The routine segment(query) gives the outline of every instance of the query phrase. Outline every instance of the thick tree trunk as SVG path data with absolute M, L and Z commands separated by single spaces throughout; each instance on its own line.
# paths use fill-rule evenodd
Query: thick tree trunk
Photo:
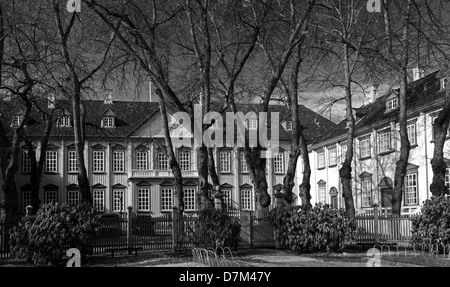
M 217 192 L 218 190 L 220 193 L 220 183 L 219 178 L 216 171 L 214 154 L 213 149 L 214 148 L 208 148 L 208 171 L 212 181 L 213 188 L 213 192 Z
M 251 178 L 255 194 L 255 200 L 256 204 L 255 209 L 258 210 L 269 206 L 271 202 L 271 198 L 268 192 L 268 185 L 266 179 L 266 159 L 261 157 L 261 147 L 259 146 L 255 147 L 251 149 L 248 145 L 248 141 L 246 141 L 246 145 L 244 149 L 244 153 L 247 164 L 249 168 L 250 179 Z
M 446 95 L 446 101 L 443 108 L 440 112 L 438 116 L 435 120 L 433 124 L 434 130 L 434 148 L 433 157 L 431 161 L 432 168 L 433 174 L 433 179 L 430 188 L 431 194 L 434 196 L 439 196 L 444 194 L 448 194 L 448 188 L 445 184 L 445 174 L 447 166 L 444 160 L 444 150 L 445 142 L 447 138 L 447 133 L 449 125 L 450 119 L 450 101 L 449 92 L 447 88 Z
M 311 196 L 310 192 L 311 188 L 310 182 L 311 174 L 311 170 L 309 157 L 308 150 L 305 138 L 302 133 L 300 137 L 300 145 L 301 155 L 303 162 L 303 175 L 302 182 L 299 187 L 299 194 L 302 201 L 302 205 L 303 209 L 312 207 L 310 200 L 311 200 Z
M 213 206 L 212 205 L 208 198 L 208 156 L 207 147 L 204 145 L 196 148 L 197 161 L 198 177 L 198 191 L 197 198 L 198 206 L 202 209 Z

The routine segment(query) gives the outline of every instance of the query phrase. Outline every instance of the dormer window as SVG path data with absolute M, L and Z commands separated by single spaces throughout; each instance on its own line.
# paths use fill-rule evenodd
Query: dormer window
M 249 129 L 257 129 L 258 125 L 258 120 L 256 119 L 249 119 L 244 123 L 246 123 L 246 127 Z
M 71 123 L 70 116 L 62 116 L 58 119 L 57 126 L 60 127 L 71 127 Z
M 386 109 L 388 110 L 392 110 L 397 108 L 398 106 L 398 98 L 396 97 L 391 99 L 386 102 Z
M 441 78 L 440 81 L 440 88 L 441 90 L 445 90 L 447 87 L 449 80 L 446 76 L 445 78 Z
M 102 127 L 105 128 L 111 128 L 115 127 L 115 121 L 114 117 L 109 116 L 107 117 L 103 117 L 102 120 Z
M 291 120 L 287 120 L 285 124 L 286 124 L 286 131 L 291 131 L 292 129 L 292 121 Z
M 11 126 L 16 128 L 20 126 L 22 122 L 23 118 L 22 116 L 18 115 L 15 116 L 14 115 L 12 121 Z

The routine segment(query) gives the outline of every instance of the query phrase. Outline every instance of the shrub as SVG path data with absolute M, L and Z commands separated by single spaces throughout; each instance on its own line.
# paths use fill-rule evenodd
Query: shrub
M 21 222 L 10 231 L 10 243 L 12 255 L 17 258 L 25 258 L 31 261 L 35 264 L 44 264 L 55 265 L 61 262 L 66 255 L 66 250 L 72 248 L 76 248 L 80 250 L 82 256 L 92 254 L 92 248 L 90 244 L 90 240 L 95 234 L 96 229 L 98 226 L 98 217 L 91 205 L 85 203 L 74 206 L 55 204 L 50 203 L 45 205 L 39 210 L 35 216 L 26 216 L 22 218 Z
M 206 248 L 211 247 L 215 248 L 220 247 L 228 246 L 236 248 L 240 238 L 241 225 L 239 219 L 228 215 L 225 210 L 219 210 L 212 208 L 207 208 L 199 211 L 198 215 L 198 219 L 195 223 L 194 231 L 195 235 L 193 240 L 195 245 L 202 246 Z
M 346 217 L 344 209 L 338 209 L 332 208 L 328 205 L 317 204 L 313 207 L 308 209 L 297 209 L 293 207 L 284 206 L 273 209 L 270 213 L 269 218 L 275 229 L 275 235 L 282 245 L 298 252 L 337 251 L 342 249 L 353 239 L 356 234 L 356 223 Z
M 437 197 L 433 195 L 431 198 L 426 200 L 422 206 L 420 214 L 412 218 L 412 228 L 411 232 L 412 236 L 410 242 L 412 244 L 436 244 L 440 245 L 441 243 L 445 245 L 450 244 L 450 200 L 442 196 Z

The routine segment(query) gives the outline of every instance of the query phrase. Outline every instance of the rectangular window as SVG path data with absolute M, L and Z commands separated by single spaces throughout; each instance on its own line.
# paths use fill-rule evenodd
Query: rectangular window
M 445 78 L 441 78 L 440 82 L 441 86 L 441 90 L 445 90 L 448 84 L 449 79 L 446 77 Z
M 104 151 L 93 151 L 93 172 L 104 172 Z
M 70 205 L 74 205 L 78 204 L 79 200 L 79 194 L 80 196 L 79 190 L 69 190 L 68 193 L 67 203 Z
M 319 202 L 325 204 L 326 202 L 326 187 L 321 185 L 320 187 L 319 185 Z
M 27 206 L 30 205 L 31 205 L 31 191 L 26 190 L 28 191 L 22 191 L 22 211 L 25 212 Z
M 274 173 L 284 173 L 284 154 L 282 153 L 277 153 L 279 154 L 275 154 L 274 159 L 273 157 L 274 169 Z
M 388 101 L 387 102 L 386 104 L 387 110 L 391 110 L 397 108 L 398 104 L 398 99 L 396 98 L 394 98 Z
M 183 170 L 190 170 L 190 158 L 191 154 L 190 151 L 185 150 L 179 152 L 179 161 L 180 169 Z
M 318 161 L 318 168 L 320 168 L 318 169 L 325 168 L 325 155 L 324 151 L 322 151 L 317 153 Z
M 148 168 L 148 154 L 145 150 L 145 152 L 136 152 L 136 166 L 137 170 L 147 170 Z
M 69 116 L 63 116 L 59 118 L 57 124 L 58 127 L 71 127 L 71 123 L 70 118 Z
M 341 162 L 343 163 L 345 160 L 347 149 L 347 145 L 345 144 L 346 145 L 342 145 L 341 148 Z
M 334 208 L 338 208 L 338 197 L 336 196 L 332 196 L 331 199 L 331 207 Z
M 220 172 L 230 172 L 231 170 L 231 153 L 228 151 L 222 151 L 219 153 L 220 157 Z
M 416 123 L 414 123 L 407 126 L 407 128 L 408 139 L 409 139 L 411 146 L 415 145 L 417 144 L 416 137 Z
M 418 203 L 418 190 L 417 177 L 417 173 L 410 173 L 412 174 L 407 174 L 405 178 L 405 192 L 406 190 L 405 199 L 405 205 L 417 205 Z
M 45 204 L 52 203 L 56 203 L 57 201 L 57 191 L 55 190 L 46 190 L 44 194 L 44 202 Z
M 53 150 L 49 151 L 46 151 L 46 163 L 45 168 L 46 172 L 58 172 L 57 161 L 57 151 Z
M 173 204 L 173 202 L 172 189 L 162 189 L 161 192 L 161 210 L 164 211 L 172 210 Z
M 123 172 L 125 171 L 124 158 L 125 158 L 124 155 L 125 155 L 124 151 L 114 151 L 113 154 L 113 172 Z
M 332 148 L 328 150 L 329 156 L 329 166 L 333 166 L 337 164 L 337 153 L 336 148 Z
M 378 134 L 379 140 L 379 153 L 387 152 L 390 151 L 391 147 L 391 145 L 390 132 L 384 132 L 386 133 L 382 133 Z
M 114 117 L 103 117 L 102 124 L 102 126 L 107 128 L 110 127 L 114 127 Z
M 246 121 L 246 127 L 249 129 L 257 129 L 258 125 L 258 119 L 249 119 L 247 120 Z
M 287 131 L 291 131 L 292 129 L 292 121 L 288 120 L 286 122 L 286 129 Z
M 22 116 L 13 116 L 13 119 L 11 125 L 13 127 L 19 127 L 21 124 L 22 120 Z
M 159 152 L 158 155 L 158 170 L 163 170 L 161 171 L 169 170 L 168 158 L 166 154 L 162 152 Z
M 22 172 L 25 173 L 30 173 L 31 171 L 31 159 L 28 154 L 28 151 L 24 150 L 22 150 Z
M 241 206 L 242 210 L 252 210 L 252 191 L 248 189 L 243 189 L 245 190 L 241 190 Z
M 138 191 L 138 210 L 141 211 L 150 211 L 150 189 L 148 188 L 139 188 Z
M 184 198 L 185 210 L 187 211 L 191 211 L 195 210 L 195 188 L 185 188 L 184 191 Z
M 221 190 L 224 195 L 223 200 L 223 201 L 227 208 L 232 208 L 232 204 L 231 191 L 230 189 L 223 189 L 225 190 Z
M 78 171 L 77 160 L 77 154 L 75 150 L 69 150 L 68 153 L 68 172 L 76 172 Z
M 371 180 L 364 180 L 361 182 L 362 186 L 362 207 L 370 207 L 372 204 L 372 185 Z
M 450 168 L 447 168 L 445 172 L 445 185 L 446 185 L 448 190 L 450 190 Z
M 245 159 L 245 155 L 244 152 L 241 152 L 240 155 L 240 168 L 241 172 L 247 173 L 248 171 L 248 167 Z
M 371 156 L 370 145 L 370 138 L 364 138 L 366 139 L 361 139 L 359 140 L 360 148 L 360 158 L 364 158 L 369 157 Z
M 93 190 L 93 206 L 99 211 L 103 212 L 105 209 L 105 190 Z
M 124 209 L 125 203 L 125 190 L 114 190 L 113 193 L 113 211 L 116 212 L 121 212 L 125 211 L 125 207 Z

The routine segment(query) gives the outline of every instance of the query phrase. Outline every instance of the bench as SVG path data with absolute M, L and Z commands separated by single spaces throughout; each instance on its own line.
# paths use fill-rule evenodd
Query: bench
M 111 252 L 112 257 L 114 258 L 114 253 L 118 251 L 123 251 L 127 250 L 131 255 L 131 251 L 133 251 L 134 249 L 135 255 L 136 257 L 138 252 L 136 251 L 144 249 L 141 247 L 122 247 L 120 248 L 109 248 L 104 251 L 109 252 Z

